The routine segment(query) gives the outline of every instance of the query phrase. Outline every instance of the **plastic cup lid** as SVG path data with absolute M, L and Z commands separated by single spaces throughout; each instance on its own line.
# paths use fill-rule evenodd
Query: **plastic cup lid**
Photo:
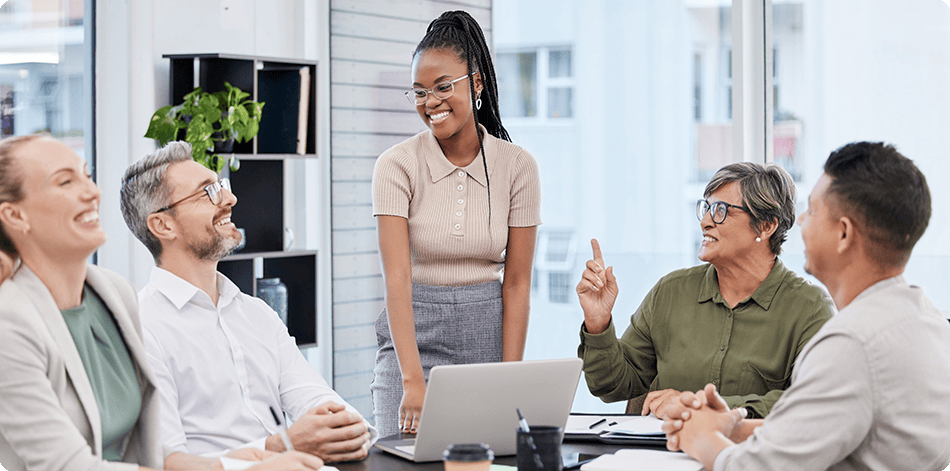
M 493 452 L 488 445 L 483 443 L 477 444 L 472 443 L 470 444 L 454 444 L 449 446 L 443 453 L 443 459 L 447 461 L 478 461 L 493 460 L 494 456 Z

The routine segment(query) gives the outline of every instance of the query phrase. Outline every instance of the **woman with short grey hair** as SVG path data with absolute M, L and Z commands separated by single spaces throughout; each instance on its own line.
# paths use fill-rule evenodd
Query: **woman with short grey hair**
M 704 206 L 705 200 L 722 186 L 732 182 L 738 182 L 741 196 L 748 213 L 752 230 L 759 232 L 769 223 L 774 221 L 777 225 L 769 241 L 769 247 L 774 255 L 781 255 L 781 246 L 787 238 L 787 232 L 794 224 L 796 217 L 795 211 L 796 189 L 791 175 L 779 165 L 772 163 L 762 165 L 750 162 L 740 162 L 725 166 L 716 173 L 704 189 L 704 199 L 697 202 L 697 213 L 700 221 L 707 210 Z M 725 211 L 724 207 L 718 207 L 717 211 Z
M 696 207 L 703 237 L 698 256 L 704 264 L 672 272 L 661 279 L 644 299 L 620 340 L 616 336 L 611 312 L 618 293 L 617 279 L 603 258 L 598 241 L 592 239 L 593 259 L 589 260 L 576 290 L 585 316 L 578 355 L 584 359 L 585 378 L 592 394 L 607 402 L 629 400 L 628 413 L 654 414 L 661 418 L 668 401 L 685 391 L 695 391 L 712 382 L 720 389 L 730 407 L 746 407 L 751 417 L 765 417 L 788 385 L 794 361 L 808 341 L 831 316 L 834 309 L 832 300 L 821 290 L 787 269 L 777 256 L 795 219 L 795 189 L 792 177 L 778 165 L 743 162 L 726 165 L 712 177 Z

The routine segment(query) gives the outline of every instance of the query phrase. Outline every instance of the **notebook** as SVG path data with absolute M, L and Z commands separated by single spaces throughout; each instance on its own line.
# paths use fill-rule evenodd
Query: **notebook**
M 581 471 L 628 471 L 653 470 L 678 471 L 700 471 L 704 469 L 702 464 L 684 453 L 642 449 L 622 449 L 613 454 L 603 455 L 581 466 Z
M 431 369 L 419 426 L 415 439 L 383 438 L 374 445 L 383 450 L 416 462 L 442 460 L 442 453 L 451 443 L 487 443 L 496 456 L 513 455 L 516 450 L 516 431 L 519 426 L 516 408 L 520 408 L 529 425 L 551 425 L 564 427 L 570 412 L 582 368 L 582 360 L 578 358 L 567 359 L 438 366 Z

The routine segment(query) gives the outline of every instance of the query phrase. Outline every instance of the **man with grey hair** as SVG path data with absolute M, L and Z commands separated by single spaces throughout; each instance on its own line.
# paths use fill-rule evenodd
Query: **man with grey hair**
M 283 411 L 294 421 L 287 432 L 295 449 L 312 453 L 327 462 L 362 460 L 378 434 L 355 410 L 336 394 L 304 358 L 275 312 L 259 299 L 240 292 L 236 285 L 216 270 L 218 261 L 234 250 L 242 237 L 230 220 L 231 209 L 237 202 L 228 182 L 191 159 L 191 147 L 187 143 L 173 142 L 131 166 L 124 174 L 121 191 L 121 208 L 128 227 L 153 255 L 156 263 L 148 285 L 138 294 L 146 350 L 156 377 L 161 403 L 162 442 L 168 449 L 202 455 L 218 455 L 231 449 L 253 446 L 273 451 L 285 450 L 272 411 Z

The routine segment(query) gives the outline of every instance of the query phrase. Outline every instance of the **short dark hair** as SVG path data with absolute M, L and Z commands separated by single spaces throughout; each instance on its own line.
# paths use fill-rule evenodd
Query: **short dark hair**
M 931 197 L 925 177 L 912 161 L 898 152 L 894 146 L 880 142 L 856 142 L 845 145 L 831 153 L 824 166 L 824 172 L 832 178 L 828 191 L 837 201 L 839 209 L 855 222 L 869 239 L 869 256 L 890 267 L 905 265 L 915 245 L 927 228 L 931 212 Z
M 787 239 L 787 232 L 795 224 L 795 211 L 796 189 L 792 176 L 782 167 L 773 163 L 761 164 L 750 162 L 738 162 L 725 166 L 716 172 L 704 190 L 704 197 L 707 198 L 721 187 L 732 182 L 738 182 L 742 199 L 741 204 L 747 208 L 750 216 L 750 225 L 754 232 L 760 232 L 765 224 L 775 222 L 777 226 L 768 243 L 773 254 L 780 255 L 782 245 Z

